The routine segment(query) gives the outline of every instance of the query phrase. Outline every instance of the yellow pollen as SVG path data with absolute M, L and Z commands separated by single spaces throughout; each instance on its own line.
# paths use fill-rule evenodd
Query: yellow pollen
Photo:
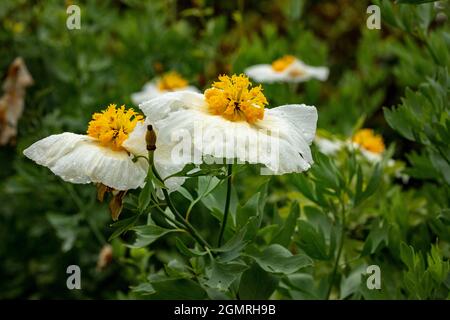
M 143 122 L 143 116 L 137 113 L 132 109 L 125 109 L 124 105 L 117 109 L 115 104 L 110 104 L 107 108 L 100 113 L 94 113 L 92 119 L 89 123 L 87 131 L 88 136 L 92 137 L 98 140 L 101 145 L 109 147 L 115 151 L 122 150 L 122 144 L 128 137 L 128 136 L 133 130 L 138 122 Z
M 241 74 L 232 76 L 222 75 L 218 77 L 219 81 L 214 82 L 211 88 L 207 89 L 204 93 L 210 113 L 216 115 L 220 115 L 231 121 L 246 121 L 251 124 L 263 119 L 264 115 L 264 108 L 268 103 L 266 98 L 262 92 L 262 86 L 253 87 L 247 76 Z
M 277 72 L 281 72 L 283 71 L 291 65 L 296 59 L 297 58 L 291 55 L 286 55 L 272 62 L 272 68 Z
M 160 91 L 172 91 L 176 89 L 179 89 L 184 88 L 188 86 L 188 81 L 182 77 L 179 73 L 173 71 L 164 74 L 161 77 L 157 82 L 157 86 Z
M 374 133 L 375 132 L 371 129 L 361 129 L 353 136 L 352 141 L 358 144 L 359 145 L 363 148 L 374 153 L 380 154 L 385 151 L 385 147 L 382 136 Z

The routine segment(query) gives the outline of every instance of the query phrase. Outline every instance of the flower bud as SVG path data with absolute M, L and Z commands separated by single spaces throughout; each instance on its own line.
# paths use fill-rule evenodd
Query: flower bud
M 147 148 L 148 151 L 152 151 L 156 150 L 156 134 L 154 130 L 153 129 L 152 125 L 148 125 L 147 128 L 146 138 Z

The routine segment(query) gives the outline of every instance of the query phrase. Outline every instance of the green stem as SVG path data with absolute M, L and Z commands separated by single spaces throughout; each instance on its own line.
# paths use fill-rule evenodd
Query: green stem
M 174 215 L 178 218 L 179 222 L 183 224 L 186 229 L 198 243 L 202 246 L 206 248 L 210 247 L 209 245 L 190 223 L 180 214 L 173 204 L 167 189 L 163 188 L 162 187 L 162 191 L 167 205 Z M 151 167 L 150 169 L 158 180 L 164 183 L 162 178 L 161 178 L 154 165 L 153 158 L 153 153 L 151 150 L 149 153 L 149 160 Z
M 224 212 L 224 215 L 218 240 L 218 246 L 220 247 L 222 243 L 224 233 L 229 213 L 229 211 L 231 196 L 232 175 L 232 164 L 228 164 L 227 171 L 228 171 L 227 186 L 226 200 Z
M 184 226 L 183 224 L 175 219 L 174 219 L 169 216 L 167 216 L 165 211 L 158 205 L 154 207 L 165 216 L 164 217 L 164 218 L 171 222 L 176 226 L 180 228 L 183 228 Z
M 201 236 L 189 222 L 184 219 L 182 215 L 178 212 L 174 206 L 166 189 L 162 189 L 165 199 L 166 202 L 169 208 L 191 234 L 194 239 L 198 241 L 197 242 L 204 247 L 209 247 L 209 245 Z
M 193 201 L 192 201 L 187 210 L 186 215 L 186 221 L 189 221 L 190 214 L 194 206 L 198 201 L 197 199 Z
M 339 266 L 339 261 L 343 250 L 345 235 L 345 207 L 342 203 L 342 216 L 341 227 L 340 242 L 335 262 L 331 276 L 329 285 L 326 297 L 326 300 L 329 300 L 333 285 L 337 272 L 337 270 Z

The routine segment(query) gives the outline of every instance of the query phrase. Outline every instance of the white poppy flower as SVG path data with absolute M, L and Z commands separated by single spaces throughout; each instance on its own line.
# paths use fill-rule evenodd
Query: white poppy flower
M 141 91 L 133 94 L 131 96 L 132 101 L 137 105 L 144 102 L 159 96 L 163 94 L 168 92 L 181 91 L 187 91 L 200 92 L 197 88 L 193 86 L 189 86 L 187 81 L 176 72 L 169 72 L 156 79 L 145 84 Z
M 339 150 L 341 150 L 344 145 L 344 142 L 336 139 L 330 139 L 322 137 L 316 137 L 314 140 L 315 145 L 317 146 L 320 152 L 326 155 L 332 155 L 336 154 Z
M 258 82 L 264 83 L 283 82 L 287 82 L 298 83 L 307 81 L 313 78 L 324 81 L 328 78 L 329 70 L 327 67 L 315 67 L 307 65 L 295 57 L 290 55 L 286 55 L 270 64 L 262 64 L 251 66 L 244 71 L 248 76 Z
M 148 157 L 148 152 L 145 137 L 147 126 L 142 117 L 131 109 L 125 110 L 124 105 L 116 109 L 116 105 L 110 105 L 104 112 L 94 114 L 87 131 L 87 135 L 83 135 L 67 132 L 50 136 L 36 142 L 24 151 L 24 155 L 41 165 L 48 167 L 53 173 L 59 176 L 65 181 L 81 184 L 91 183 L 99 183 L 113 189 L 122 191 L 141 187 L 145 184 L 148 168 L 148 161 L 138 156 Z M 162 146 L 156 149 L 154 154 L 155 166 L 163 172 L 165 168 L 170 166 L 170 158 Z
M 262 163 L 266 169 L 265 173 L 281 174 L 308 170 L 313 162 L 310 147 L 315 135 L 317 119 L 317 112 L 315 106 L 297 105 L 286 105 L 271 109 L 264 109 L 267 101 L 262 92 L 261 86 L 253 87 L 245 75 L 222 76 L 203 94 L 185 91 L 166 94 L 144 103 L 139 106 L 147 117 L 151 118 L 160 142 L 166 145 L 172 145 L 172 161 L 183 165 L 189 163 L 201 163 L 206 155 L 215 160 L 236 159 L 241 163 Z

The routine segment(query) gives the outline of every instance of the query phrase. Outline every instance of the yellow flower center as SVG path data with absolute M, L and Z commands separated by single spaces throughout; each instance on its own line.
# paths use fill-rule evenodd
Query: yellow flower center
M 183 78 L 180 74 L 174 71 L 165 74 L 161 76 L 161 77 L 157 82 L 157 86 L 160 91 L 172 91 L 176 89 L 184 88 L 188 86 L 188 81 Z
M 143 116 L 135 112 L 131 108 L 126 110 L 124 105 L 117 109 L 115 104 L 110 104 L 107 108 L 100 113 L 94 113 L 92 119 L 89 123 L 87 131 L 88 136 L 95 138 L 101 143 L 101 145 L 109 147 L 115 151 L 122 150 L 122 144 L 128 137 L 128 136 L 133 130 L 138 122 L 143 122 Z
M 286 55 L 272 62 L 272 68 L 277 72 L 281 72 L 283 71 L 291 65 L 296 59 L 294 56 L 290 55 Z
M 214 82 L 211 88 L 205 90 L 204 94 L 208 104 L 209 112 L 215 115 L 220 115 L 231 121 L 246 121 L 250 123 L 254 123 L 258 120 L 264 119 L 264 106 L 268 104 L 267 100 L 262 91 L 261 85 L 254 88 L 246 75 L 240 74 L 231 76 L 223 75 L 219 76 L 219 81 Z
M 371 129 L 361 129 L 353 136 L 352 141 L 356 143 L 362 147 L 363 148 L 374 153 L 380 154 L 385 151 L 385 147 L 384 142 L 382 136 L 374 133 L 375 132 Z

